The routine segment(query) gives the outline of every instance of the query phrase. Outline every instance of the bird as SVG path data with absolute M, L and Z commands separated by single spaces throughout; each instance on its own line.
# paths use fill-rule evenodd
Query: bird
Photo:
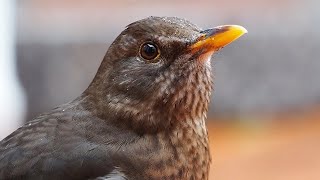
M 106 180 L 154 180 L 158 179 L 195 180 L 208 180 L 211 159 L 206 122 L 213 86 L 213 75 L 211 61 L 213 54 L 248 32 L 244 27 L 236 25 L 225 25 L 203 30 L 189 21 L 178 17 L 161 17 L 151 16 L 129 24 L 120 34 L 109 47 L 94 78 L 85 91 L 74 100 L 53 109 L 36 117 L 19 128 L 0 142 L 0 180 L 17 179 L 29 180 L 34 179 L 69 179 L 82 180 L 87 179 Z

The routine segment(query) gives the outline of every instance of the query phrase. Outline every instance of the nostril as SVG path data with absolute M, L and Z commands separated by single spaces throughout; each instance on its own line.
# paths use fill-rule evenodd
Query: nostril
M 216 29 L 207 29 L 200 32 L 201 33 L 205 36 L 203 37 L 208 37 L 216 33 L 217 32 Z

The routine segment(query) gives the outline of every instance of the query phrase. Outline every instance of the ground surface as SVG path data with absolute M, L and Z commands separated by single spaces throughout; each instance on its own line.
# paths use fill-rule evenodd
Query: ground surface
M 320 107 L 314 110 L 303 112 L 299 112 L 274 116 L 262 116 L 265 118 L 263 123 L 258 123 L 247 120 L 242 120 L 242 123 L 236 123 L 225 120 L 219 123 L 216 121 L 208 124 L 209 128 L 212 155 L 213 157 L 213 163 L 210 174 L 210 179 L 219 180 L 312 180 L 316 180 L 320 179 Z

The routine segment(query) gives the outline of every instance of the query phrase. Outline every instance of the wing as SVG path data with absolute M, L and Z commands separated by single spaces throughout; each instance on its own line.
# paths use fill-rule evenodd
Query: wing
M 63 112 L 54 112 L 56 113 L 46 114 L 41 116 L 18 129 L 10 135 L 0 142 L 0 179 L 93 179 L 97 177 L 107 177 L 111 178 L 117 176 L 110 157 L 106 147 L 98 143 L 91 141 L 91 136 L 83 132 L 84 130 L 79 127 L 82 121 L 76 121 L 74 115 Z

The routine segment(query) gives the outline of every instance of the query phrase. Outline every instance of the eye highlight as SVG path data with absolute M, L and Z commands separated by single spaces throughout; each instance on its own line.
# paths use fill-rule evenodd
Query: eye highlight
M 146 60 L 153 62 L 157 62 L 157 59 L 160 55 L 160 51 L 158 47 L 155 43 L 151 42 L 146 42 L 141 45 L 139 53 L 140 53 L 140 56 Z

